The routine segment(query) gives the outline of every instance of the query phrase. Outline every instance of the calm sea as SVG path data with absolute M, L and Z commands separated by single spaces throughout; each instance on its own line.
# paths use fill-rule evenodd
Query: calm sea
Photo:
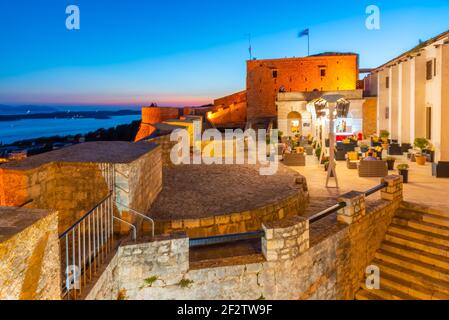
M 0 122 L 0 142 L 6 144 L 21 140 L 59 135 L 62 136 L 68 135 L 83 134 L 102 128 L 110 128 L 118 125 L 131 123 L 133 121 L 142 119 L 140 115 L 129 115 L 127 116 L 115 116 L 108 119 L 39 119 L 25 120 L 6 122 Z

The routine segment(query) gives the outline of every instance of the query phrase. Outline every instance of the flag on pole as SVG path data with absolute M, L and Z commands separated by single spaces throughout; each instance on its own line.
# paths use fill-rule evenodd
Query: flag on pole
M 301 31 L 298 35 L 299 38 L 306 36 L 309 36 L 309 29 L 304 29 L 306 30 Z

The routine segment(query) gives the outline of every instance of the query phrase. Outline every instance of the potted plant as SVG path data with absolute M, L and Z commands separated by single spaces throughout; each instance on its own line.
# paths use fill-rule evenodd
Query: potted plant
M 323 157 L 320 164 L 322 165 L 324 165 L 322 164 L 327 165 L 325 164 L 329 162 L 329 157 L 328 156 L 324 156 L 326 157 Z
M 403 183 L 408 183 L 408 177 L 409 165 L 407 164 L 401 164 L 397 166 L 397 168 L 400 176 L 401 175 L 403 178 Z
M 362 153 L 364 153 L 368 152 L 369 148 L 370 147 L 366 144 L 362 144 L 360 147 Z
M 380 137 L 382 141 L 382 146 L 384 149 L 388 149 L 388 139 L 390 135 L 389 131 L 385 130 L 381 130 L 380 133 Z
M 278 131 L 278 139 L 280 143 L 282 141 L 283 133 L 282 131 Z
M 423 138 L 416 138 L 414 142 L 414 146 L 421 152 L 415 155 L 416 163 L 419 165 L 425 165 L 427 160 L 425 155 L 422 154 L 423 150 L 429 145 L 429 141 L 427 139 Z
M 315 154 L 317 158 L 320 158 L 322 149 L 319 145 L 315 150 Z
M 388 170 L 394 170 L 394 166 L 396 159 L 396 158 L 390 156 L 386 158 L 386 159 L 388 166 Z

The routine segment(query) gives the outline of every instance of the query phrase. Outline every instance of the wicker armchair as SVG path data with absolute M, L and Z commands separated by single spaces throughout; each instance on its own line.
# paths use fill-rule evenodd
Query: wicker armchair
M 388 175 L 388 166 L 386 161 L 382 160 L 361 160 L 359 165 L 358 168 L 359 177 L 384 177 Z
M 353 170 L 357 169 L 359 164 L 359 161 L 357 160 L 350 160 L 349 157 L 346 161 L 347 165 L 347 168 Z

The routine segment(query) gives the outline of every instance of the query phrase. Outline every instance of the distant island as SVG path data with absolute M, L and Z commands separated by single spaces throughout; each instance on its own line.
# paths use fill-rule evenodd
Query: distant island
M 111 117 L 117 116 L 140 115 L 141 111 L 139 110 L 119 110 L 117 111 L 61 111 L 42 113 L 11 114 L 5 115 L 0 115 L 0 121 L 16 121 L 30 119 L 68 119 L 73 118 L 108 119 Z

